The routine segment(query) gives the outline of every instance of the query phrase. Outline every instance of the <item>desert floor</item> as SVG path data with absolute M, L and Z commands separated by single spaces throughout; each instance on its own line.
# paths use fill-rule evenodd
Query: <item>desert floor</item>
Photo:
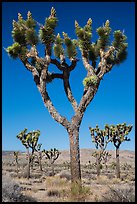
M 120 179 L 116 178 L 115 169 L 115 151 L 108 151 L 112 155 L 107 164 L 107 170 L 105 166 L 106 165 L 102 165 L 101 174 L 98 178 L 96 174 L 95 158 L 90 155 L 96 150 L 90 149 L 81 149 L 80 152 L 81 158 L 81 162 L 82 182 L 83 188 L 78 196 L 78 190 L 74 186 L 72 194 L 70 190 L 71 182 L 69 159 L 69 151 L 66 150 L 62 151 L 59 157 L 54 164 L 54 169 L 55 175 L 51 177 L 51 167 L 46 159 L 42 158 L 42 165 L 43 171 L 41 172 L 37 163 L 36 162 L 31 170 L 31 178 L 28 180 L 26 177 L 26 172 L 27 162 L 25 153 L 19 153 L 19 171 L 17 176 L 16 164 L 13 152 L 3 152 L 2 159 L 2 172 L 3 202 L 8 202 L 9 200 L 13 202 L 55 202 L 100 202 L 130 202 L 135 201 L 135 152 L 126 150 L 120 150 L 120 163 L 121 177 Z M 19 193 L 22 197 L 22 200 L 19 200 Z M 18 188 L 20 192 L 16 192 Z M 3 197 L 8 195 L 9 193 L 9 197 Z

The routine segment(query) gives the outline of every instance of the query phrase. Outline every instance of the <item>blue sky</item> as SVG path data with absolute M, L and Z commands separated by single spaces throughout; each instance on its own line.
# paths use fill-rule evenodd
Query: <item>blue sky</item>
M 115 66 L 110 73 L 106 74 L 100 85 L 98 91 L 90 105 L 88 107 L 83 118 L 80 130 L 80 148 L 95 148 L 94 144 L 91 141 L 89 130 L 89 126 L 94 127 L 97 123 L 101 129 L 106 123 L 110 124 L 114 124 L 126 122 L 128 124 L 133 124 L 133 128 L 131 132 L 128 136 L 131 138 L 131 142 L 126 142 L 121 145 L 121 149 L 134 150 L 135 148 L 135 42 L 135 3 L 123 2 L 93 2 L 58 2 L 54 3 L 48 2 L 2 2 L 2 46 L 7 47 L 13 43 L 11 35 L 12 27 L 12 19 L 17 20 L 17 12 L 21 13 L 24 18 L 26 18 L 27 12 L 31 11 L 34 18 L 36 20 L 40 23 L 44 24 L 45 18 L 49 16 L 52 5 L 56 10 L 59 21 L 56 31 L 58 33 L 66 32 L 70 37 L 75 38 L 74 25 L 76 19 L 81 26 L 84 26 L 89 18 L 92 18 L 93 24 L 93 41 L 97 40 L 96 29 L 100 26 L 109 18 L 112 30 L 112 31 L 117 30 L 124 30 L 124 31 L 128 38 L 128 57 L 126 61 L 119 66 Z M 26 127 L 29 131 L 39 129 L 41 133 L 39 142 L 43 143 L 43 148 L 47 149 L 55 147 L 61 150 L 65 149 L 69 149 L 69 141 L 67 133 L 64 128 L 52 119 L 44 105 L 39 92 L 33 80 L 33 78 L 30 72 L 26 70 L 22 63 L 18 60 L 11 60 L 3 48 L 2 51 L 2 144 L 3 150 L 24 150 L 24 148 L 20 142 L 16 137 L 17 134 Z M 52 84 L 48 85 L 49 94 L 55 106 L 60 113 L 70 119 L 73 115 L 73 111 L 71 106 L 67 100 L 60 80 L 55 80 Z M 75 97 L 79 102 L 83 92 L 83 86 L 82 82 L 86 74 L 86 72 L 81 61 L 79 61 L 76 69 L 71 74 L 70 81 L 72 86 L 72 90 Z M 109 145 L 107 149 L 114 149 L 113 145 Z M 42 48 L 40 48 L 40 55 L 43 56 Z M 49 70 L 58 70 L 51 66 Z

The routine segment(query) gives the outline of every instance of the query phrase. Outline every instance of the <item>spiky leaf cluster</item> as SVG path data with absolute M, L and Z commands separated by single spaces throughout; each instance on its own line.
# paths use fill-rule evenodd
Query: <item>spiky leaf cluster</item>
M 63 43 L 63 39 L 61 37 L 59 33 L 58 34 L 56 37 L 55 42 L 53 46 L 54 54 L 56 57 L 60 59 L 60 55 L 64 55 Z
M 20 44 L 16 42 L 17 43 L 12 44 L 12 46 L 10 46 L 5 50 L 8 52 L 9 56 L 10 56 L 14 59 L 16 59 L 17 58 L 19 53 L 20 53 L 21 49 L 21 48 Z
M 25 21 L 19 12 L 18 15 L 18 19 L 17 23 L 14 19 L 12 24 L 13 26 L 12 35 L 14 43 L 13 45 L 8 47 L 6 50 L 10 56 L 14 59 L 16 59 L 19 55 L 20 53 L 22 58 L 26 58 L 25 57 L 27 50 L 27 46 L 30 45 L 36 45 L 38 42 L 38 38 L 37 34 L 35 30 L 36 26 L 35 20 L 33 19 L 31 14 L 30 11 L 29 11 L 27 15 L 27 19 Z
M 32 15 L 29 10 L 26 21 L 22 18 L 21 14 L 18 14 L 18 21 L 13 21 L 13 25 L 12 36 L 15 42 L 17 42 L 21 45 L 25 45 L 23 46 L 30 45 L 36 45 L 38 42 L 38 37 L 35 30 L 36 25 L 35 21 L 32 17 Z
M 76 46 L 76 41 L 71 39 L 72 38 L 69 38 L 67 34 L 63 32 L 64 39 L 64 43 L 66 46 L 66 53 L 69 59 L 73 59 L 76 58 L 77 53 Z
M 29 148 L 35 149 L 36 146 L 40 135 L 40 131 L 39 130 L 33 131 L 27 133 L 27 129 L 25 128 L 24 130 L 20 132 L 17 136 L 18 140 L 19 138 L 20 140 L 25 147 L 27 148 L 31 147 Z
M 92 142 L 94 142 L 97 149 L 100 147 L 103 151 L 105 147 L 106 149 L 107 140 L 105 138 L 106 134 L 104 130 L 100 129 L 99 130 L 99 126 L 97 124 L 95 128 L 93 128 L 89 127 L 90 132 L 92 140 Z
M 94 85 L 94 86 L 98 84 L 98 77 L 96 75 L 92 75 L 94 76 L 86 77 L 84 78 L 83 83 L 84 87 L 88 87 L 92 85 Z
M 27 58 L 26 57 L 27 50 L 25 46 L 22 46 L 18 43 L 16 42 L 14 43 L 6 49 L 6 50 L 10 57 L 13 57 L 11 58 L 15 59 L 19 56 L 23 59 Z
M 92 18 L 88 19 L 87 23 L 83 28 L 79 26 L 78 22 L 76 20 L 75 23 L 75 32 L 78 38 L 78 40 L 79 48 L 83 51 L 89 51 L 90 45 L 91 44 L 92 30 L 91 26 L 92 24 L 92 19 L 90 19 Z
M 89 60 L 92 61 L 94 68 L 96 67 L 96 62 L 99 55 L 99 48 L 98 48 L 96 43 L 92 43 L 90 46 L 88 54 Z
M 106 49 L 109 44 L 110 35 L 111 31 L 110 24 L 109 20 L 107 20 L 104 26 L 98 28 L 96 31 L 98 33 L 99 37 L 99 39 L 97 41 L 97 45 L 98 49 L 104 49 L 102 50 Z
M 115 48 L 115 52 L 111 54 L 111 55 L 108 60 L 109 63 L 118 64 L 119 64 L 124 61 L 127 57 L 127 51 L 128 43 L 126 43 L 127 38 L 124 34 L 124 33 L 119 30 L 115 31 L 114 32 L 114 42 L 113 40 L 112 44 Z
M 125 141 L 130 141 L 129 137 L 128 139 L 127 136 L 130 132 L 131 131 L 133 126 L 131 125 L 126 125 L 126 123 L 121 123 L 123 124 L 111 125 L 106 125 L 105 128 L 106 135 L 109 137 L 116 147 L 119 147 L 122 142 Z
M 51 15 L 47 18 L 45 19 L 45 23 L 43 27 L 40 28 L 39 32 L 39 36 L 43 44 L 44 43 L 46 45 L 53 43 L 55 40 L 55 29 L 57 25 L 57 21 L 58 21 L 56 17 L 56 12 L 54 8 L 52 7 L 51 11 Z

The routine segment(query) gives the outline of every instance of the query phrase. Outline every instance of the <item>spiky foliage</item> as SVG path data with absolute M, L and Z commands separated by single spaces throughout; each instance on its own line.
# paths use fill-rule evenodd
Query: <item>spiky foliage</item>
M 66 53 L 69 59 L 73 59 L 76 58 L 77 54 L 76 47 L 76 41 L 75 40 L 71 40 L 71 38 L 67 36 L 69 35 L 63 32 L 64 40 L 64 42 L 66 46 Z
M 78 38 L 78 45 L 80 49 L 81 50 L 88 53 L 89 60 L 92 61 L 92 64 L 95 69 L 98 58 L 99 60 L 100 54 L 100 49 L 102 49 L 105 51 L 106 51 L 111 47 L 109 46 L 114 46 L 115 49 L 108 58 L 107 61 L 108 64 L 114 64 L 112 65 L 119 64 L 124 61 L 127 57 L 127 48 L 128 44 L 126 42 L 127 38 L 124 34 L 124 33 L 119 30 L 117 30 L 113 32 L 114 40 L 110 45 L 110 39 L 111 31 L 110 22 L 111 21 L 107 20 L 104 25 L 96 29 L 96 31 L 99 36 L 99 38 L 95 41 L 97 42 L 91 42 L 92 32 L 92 21 L 93 20 L 89 19 L 85 27 L 81 28 L 76 20 L 75 23 L 75 31 Z
M 63 39 L 61 37 L 59 33 L 58 34 L 56 37 L 55 42 L 53 47 L 54 53 L 55 56 L 60 59 L 60 55 L 64 55 L 63 43 Z
M 114 41 L 112 43 L 113 47 L 114 46 L 116 51 L 115 52 L 114 56 L 112 57 L 114 58 L 113 61 L 115 64 L 119 64 L 124 61 L 127 57 L 127 51 L 128 43 L 126 43 L 127 38 L 124 34 L 124 33 L 119 30 L 118 30 L 114 32 Z
M 101 27 L 100 27 L 96 30 L 99 36 L 99 38 L 97 42 L 97 45 L 98 49 L 104 49 L 102 50 L 106 49 L 109 44 L 110 34 L 111 32 L 110 23 L 108 19 L 105 24 L 106 25 L 104 25 Z
M 95 86 L 98 84 L 98 77 L 96 75 L 92 75 L 94 76 L 86 77 L 84 78 L 83 83 L 84 87 Z
M 27 48 L 28 45 L 36 45 L 38 42 L 38 38 L 37 34 L 35 30 L 36 26 L 36 22 L 35 21 L 32 17 L 32 15 L 29 10 L 27 15 L 27 19 L 25 21 L 19 12 L 18 15 L 18 19 L 17 23 L 14 19 L 12 24 L 13 26 L 12 35 L 14 43 L 13 45 L 8 47 L 6 50 L 10 56 L 14 59 L 16 59 L 19 55 L 22 58 L 26 58 Z
M 79 46 L 80 49 L 85 51 L 89 51 L 90 45 L 91 44 L 92 30 L 91 26 L 92 24 L 92 20 L 93 19 L 89 18 L 86 25 L 85 24 L 84 28 L 80 27 L 77 21 L 75 21 L 75 31 L 78 38 L 78 42 Z
M 40 135 L 40 131 L 39 130 L 33 131 L 27 133 L 27 128 L 26 128 L 18 134 L 17 137 L 22 143 L 26 148 L 31 148 L 32 150 L 36 150 L 35 149 L 37 145 L 38 140 Z
M 10 56 L 14 59 L 16 59 L 18 56 L 21 50 L 21 47 L 19 43 L 17 42 L 13 44 L 11 45 L 13 46 L 9 46 L 6 50 L 8 52 L 9 56 Z
M 105 127 L 105 132 L 108 138 L 110 138 L 111 142 L 113 142 L 114 146 L 118 148 L 120 147 L 118 146 L 120 146 L 122 142 L 126 141 L 130 141 L 130 138 L 127 137 L 128 133 L 129 134 L 133 127 L 132 125 L 126 125 L 126 123 L 121 123 L 123 124 L 111 125 L 106 124 Z
M 101 149 L 105 149 L 103 148 L 107 146 L 106 145 L 104 142 L 105 142 L 105 131 L 100 129 L 99 130 L 99 126 L 97 124 L 95 128 L 93 128 L 89 127 L 90 132 L 93 144 L 94 142 L 95 144 L 95 146 L 98 150 L 99 146 Z
M 45 19 L 45 23 L 43 27 L 40 28 L 39 32 L 39 36 L 43 44 L 47 45 L 53 43 L 55 39 L 55 29 L 57 25 L 57 21 L 58 21 L 56 16 L 56 12 L 54 8 L 52 7 L 50 16 L 49 17 Z

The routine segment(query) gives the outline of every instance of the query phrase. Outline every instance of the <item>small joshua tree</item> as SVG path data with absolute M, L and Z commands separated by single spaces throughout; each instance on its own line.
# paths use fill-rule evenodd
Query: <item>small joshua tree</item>
M 19 167 L 19 161 L 18 163 L 19 157 L 18 158 L 19 154 L 19 151 L 14 151 L 14 156 L 16 164 L 16 168 L 17 174 L 18 177 Z
M 121 144 L 125 141 L 130 141 L 130 138 L 127 138 L 127 136 L 132 129 L 133 126 L 131 125 L 126 125 L 126 123 L 121 123 L 123 124 L 112 125 L 108 125 L 108 123 L 105 127 L 106 131 L 106 133 L 108 137 L 114 145 L 116 149 L 116 174 L 117 178 L 120 178 L 120 170 L 119 153 L 119 149 Z
M 92 156 L 96 158 L 96 164 L 97 172 L 97 176 L 101 175 L 100 174 L 100 169 L 102 168 L 102 164 L 106 164 L 105 165 L 107 171 L 107 164 L 108 160 L 111 156 L 112 155 L 108 153 L 110 152 L 103 150 L 99 150 L 101 151 L 97 151 L 93 152 Z
M 97 124 L 95 128 L 93 128 L 89 127 L 90 132 L 93 144 L 94 142 L 95 144 L 96 149 L 100 149 L 99 150 L 94 152 L 92 156 L 96 157 L 97 172 L 97 176 L 101 175 L 100 174 L 100 170 L 101 162 L 109 153 L 105 151 L 106 148 L 108 143 L 111 141 L 106 134 L 105 130 L 103 130 L 99 129 L 98 125 Z
M 36 149 L 37 143 L 40 135 L 40 131 L 39 130 L 33 131 L 27 133 L 27 129 L 25 128 L 24 130 L 20 132 L 17 136 L 18 140 L 19 138 L 20 140 L 25 147 L 27 152 L 28 165 L 26 166 L 28 167 L 27 170 L 27 177 L 29 180 L 30 176 L 30 167 L 33 162 L 35 149 Z M 31 155 L 29 149 L 31 148 Z
M 83 28 L 75 20 L 75 27 L 76 39 L 71 39 L 66 32 L 62 32 L 62 36 L 54 32 L 58 22 L 55 9 L 52 6 L 50 15 L 45 20 L 45 24 L 43 25 L 34 20 L 30 11 L 28 13 L 25 21 L 19 12 L 17 21 L 13 20 L 13 26 L 12 35 L 14 43 L 6 49 L 7 53 L 14 59 L 19 58 L 27 70 L 31 72 L 35 83 L 40 93 L 44 103 L 52 117 L 65 128 L 69 136 L 70 144 L 70 156 L 71 178 L 72 183 L 76 183 L 81 184 L 80 152 L 79 149 L 79 131 L 83 116 L 88 106 L 93 99 L 98 90 L 101 81 L 106 73 L 110 72 L 114 66 L 123 62 L 127 56 L 127 49 L 128 45 L 126 42 L 127 36 L 119 30 L 113 31 L 114 41 L 110 42 L 111 29 L 109 19 L 103 25 L 96 29 L 98 36 L 97 40 L 93 43 L 92 38 L 92 18 L 88 19 L 86 24 Z M 52 82 L 54 80 L 61 80 L 63 83 L 65 93 L 74 110 L 74 114 L 70 121 L 59 113 L 56 109 L 51 100 L 47 88 L 47 84 Z M 70 82 L 70 76 L 72 72 L 77 66 L 78 60 L 79 62 L 77 49 L 79 49 L 81 54 L 81 59 L 86 70 L 87 74 L 83 81 L 84 87 L 82 97 L 79 104 L 75 99 L 72 92 Z M 45 56 L 41 57 L 37 47 L 38 43 L 42 43 L 45 48 Z M 54 73 L 49 70 L 50 65 L 54 65 L 60 71 Z M 36 25 L 40 26 L 39 31 L 38 35 Z M 71 63 L 66 63 L 68 59 Z
M 108 151 L 104 151 L 103 154 L 103 162 L 105 165 L 107 171 L 108 167 L 107 163 L 111 157 L 111 155 Z
M 55 147 L 54 149 L 46 150 L 44 148 L 43 152 L 45 155 L 47 160 L 48 159 L 49 160 L 52 170 L 52 176 L 55 175 L 54 168 L 54 163 L 58 158 L 61 153 L 60 151 L 59 153 L 59 149 L 58 151 Z

